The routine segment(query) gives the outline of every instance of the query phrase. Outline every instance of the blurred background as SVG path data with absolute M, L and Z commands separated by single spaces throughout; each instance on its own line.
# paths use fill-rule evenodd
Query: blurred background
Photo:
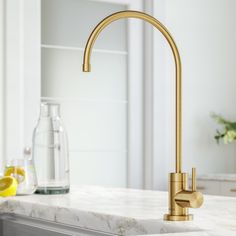
M 225 180 L 236 187 L 234 174 L 236 174 L 236 143 L 217 145 L 214 136 L 219 127 L 210 116 L 211 111 L 236 121 L 236 110 L 234 104 L 236 96 L 236 30 L 235 26 L 236 16 L 236 1 L 232 0 L 134 0 L 1 0 L 0 15 L 0 77 L 0 168 L 5 160 L 21 156 L 27 148 L 32 147 L 32 133 L 39 116 L 40 101 L 53 101 L 61 104 L 61 115 L 67 130 L 69 142 L 71 184 L 83 184 L 163 190 L 167 189 L 168 172 L 174 171 L 175 157 L 175 66 L 170 48 L 159 31 L 139 20 L 121 20 L 113 23 L 103 31 L 96 42 L 92 55 L 92 73 L 83 73 L 81 67 L 84 48 L 89 34 L 99 21 L 111 13 L 129 9 L 143 11 L 154 16 L 168 28 L 176 42 L 182 59 L 183 79 L 183 170 L 189 173 L 194 165 L 199 175 L 200 188 L 211 194 L 235 194 L 231 187 L 224 191 L 220 188 L 223 174 Z M 210 173 L 211 177 L 203 178 Z

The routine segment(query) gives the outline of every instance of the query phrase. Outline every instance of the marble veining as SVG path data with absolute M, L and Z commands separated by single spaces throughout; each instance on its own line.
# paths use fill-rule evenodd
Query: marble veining
M 190 210 L 194 215 L 194 221 L 186 222 L 171 222 L 163 221 L 163 214 L 167 212 L 167 192 L 140 190 L 98 187 L 92 186 L 79 186 L 71 188 L 71 194 L 61 195 L 42 195 L 20 196 L 9 198 L 0 198 L 0 213 L 10 213 L 69 225 L 86 229 L 96 230 L 109 233 L 123 235 L 140 235 L 166 233 L 175 233 L 182 232 L 179 234 L 172 234 L 176 236 L 181 235 L 199 235 L 220 236 L 219 232 L 228 230 L 232 235 L 236 235 L 236 198 L 216 196 L 205 196 L 205 202 L 202 208 L 195 210 Z

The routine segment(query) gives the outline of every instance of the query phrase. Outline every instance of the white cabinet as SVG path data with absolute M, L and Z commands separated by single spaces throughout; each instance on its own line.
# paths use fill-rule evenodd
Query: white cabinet
M 234 183 L 233 181 L 231 182 L 222 181 L 221 183 L 220 181 L 220 195 L 231 196 L 232 196 L 236 197 L 236 180 Z
M 79 227 L 72 227 L 65 225 L 56 223 L 52 223 L 47 221 L 39 220 L 27 217 L 25 217 L 14 215 L 15 216 L 7 215 L 1 215 L 0 218 L 0 236 L 56 236 L 100 236 L 113 235 L 107 233 L 96 231 L 95 230 L 83 229 Z
M 92 73 L 83 73 L 81 68 L 84 48 L 88 37 L 97 23 L 106 16 L 114 12 L 125 10 L 127 5 L 104 2 L 81 0 L 42 0 L 41 15 L 41 29 L 42 33 L 41 46 L 41 100 L 61 103 L 61 115 L 67 129 L 69 140 L 71 184 L 92 184 L 127 187 L 127 131 L 128 101 L 127 92 L 128 88 L 127 63 L 128 52 L 127 21 L 119 21 L 102 32 L 94 46 L 92 54 Z
M 5 158 L 19 158 L 25 147 L 31 146 L 32 132 L 38 117 L 40 100 L 57 102 L 61 103 L 62 116 L 69 135 L 71 178 L 71 184 L 92 184 L 109 186 L 142 188 L 143 184 L 143 114 L 143 53 L 142 22 L 135 20 L 123 20 L 115 22 L 101 33 L 94 47 L 92 55 L 92 73 L 82 73 L 81 69 L 84 46 L 90 32 L 101 19 L 114 12 L 128 9 L 143 10 L 142 0 L 103 0 L 28 0 L 22 1 L 10 0 L 5 2 L 6 42 L 6 62 L 5 105 L 6 109 L 5 118 Z
M 198 190 L 204 194 L 216 195 L 220 195 L 220 186 L 219 182 L 215 181 L 210 181 L 198 180 L 197 183 L 197 190 Z
M 215 195 L 227 196 L 231 196 L 236 197 L 236 181 L 232 181 L 216 180 L 204 180 L 200 179 L 202 180 L 197 180 L 197 190 L 198 190 L 204 194 Z M 189 187 L 191 188 L 191 183 Z M 191 182 L 191 181 L 192 180 L 188 181 Z

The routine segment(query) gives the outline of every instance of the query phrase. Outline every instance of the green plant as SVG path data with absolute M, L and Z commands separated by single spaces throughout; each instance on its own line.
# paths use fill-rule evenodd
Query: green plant
M 223 130 L 222 131 L 216 130 L 216 134 L 214 138 L 216 139 L 217 143 L 219 143 L 220 139 L 223 139 L 224 143 L 228 144 L 234 142 L 232 141 L 236 140 L 236 122 L 233 122 L 225 119 L 220 115 L 218 115 L 214 113 L 210 115 L 217 123 L 223 126 Z

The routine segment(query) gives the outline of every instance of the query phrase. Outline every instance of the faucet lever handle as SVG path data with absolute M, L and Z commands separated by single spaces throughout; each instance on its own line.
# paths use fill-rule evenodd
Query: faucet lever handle
M 196 168 L 192 168 L 192 191 L 196 191 Z

